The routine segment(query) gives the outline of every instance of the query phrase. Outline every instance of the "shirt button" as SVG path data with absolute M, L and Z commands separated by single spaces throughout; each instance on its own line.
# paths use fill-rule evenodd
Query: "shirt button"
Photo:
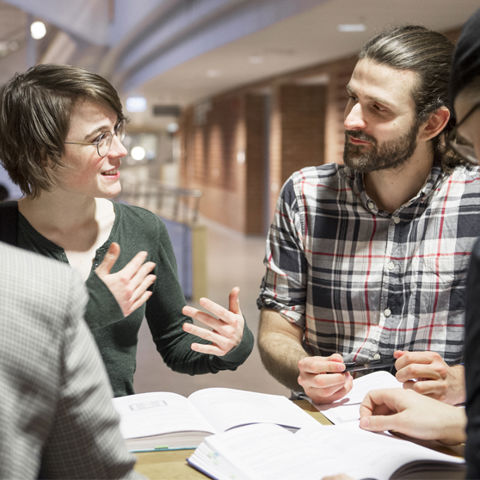
M 368 205 L 369 209 L 373 209 L 375 206 L 374 202 L 372 200 L 368 200 L 367 203 L 367 207 Z
M 392 219 L 395 224 L 398 224 L 400 222 L 400 218 L 397 216 L 393 216 Z
M 387 263 L 387 267 L 389 271 L 390 269 L 390 271 L 394 269 L 395 267 L 395 263 L 392 261 L 391 261 Z
M 381 357 L 379 353 L 375 353 L 377 354 L 374 354 L 373 359 L 374 360 L 380 360 Z
M 385 317 L 389 317 L 391 314 L 392 313 L 390 309 L 388 308 L 383 311 L 385 312 L 383 312 Z

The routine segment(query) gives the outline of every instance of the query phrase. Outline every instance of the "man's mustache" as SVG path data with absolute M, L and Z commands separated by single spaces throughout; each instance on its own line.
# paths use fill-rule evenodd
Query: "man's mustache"
M 352 137 L 363 141 L 367 141 L 373 144 L 377 144 L 375 138 L 363 132 L 359 131 L 355 131 L 345 130 L 345 134 L 346 138 L 348 137 Z

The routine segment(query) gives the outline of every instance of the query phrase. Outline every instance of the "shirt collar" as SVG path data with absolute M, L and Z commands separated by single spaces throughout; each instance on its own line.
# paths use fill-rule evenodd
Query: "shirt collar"
M 397 212 L 405 208 L 422 202 L 432 195 L 446 176 L 446 174 L 443 170 L 440 165 L 434 164 L 424 184 L 417 194 L 400 207 Z M 364 179 L 364 174 L 345 166 L 345 171 L 346 177 L 350 183 L 353 191 L 360 201 L 364 208 L 372 213 L 390 215 L 390 213 L 382 212 L 368 195 L 365 190 Z

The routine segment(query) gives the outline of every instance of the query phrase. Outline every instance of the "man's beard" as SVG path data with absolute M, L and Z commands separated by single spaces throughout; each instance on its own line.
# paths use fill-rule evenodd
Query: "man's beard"
M 417 146 L 416 139 L 419 128 L 418 122 L 415 122 L 411 129 L 404 135 L 397 139 L 379 145 L 375 138 L 360 131 L 345 131 L 345 144 L 343 156 L 344 164 L 358 172 L 365 173 L 383 169 L 393 169 L 399 167 L 411 157 Z M 349 142 L 348 136 L 370 142 L 370 145 L 355 145 Z

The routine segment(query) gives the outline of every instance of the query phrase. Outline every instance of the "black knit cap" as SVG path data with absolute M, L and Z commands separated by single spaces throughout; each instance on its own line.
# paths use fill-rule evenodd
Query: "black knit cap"
M 453 56 L 450 83 L 450 99 L 452 106 L 456 97 L 475 77 L 480 76 L 480 8 L 468 19 L 463 28 L 457 43 Z

